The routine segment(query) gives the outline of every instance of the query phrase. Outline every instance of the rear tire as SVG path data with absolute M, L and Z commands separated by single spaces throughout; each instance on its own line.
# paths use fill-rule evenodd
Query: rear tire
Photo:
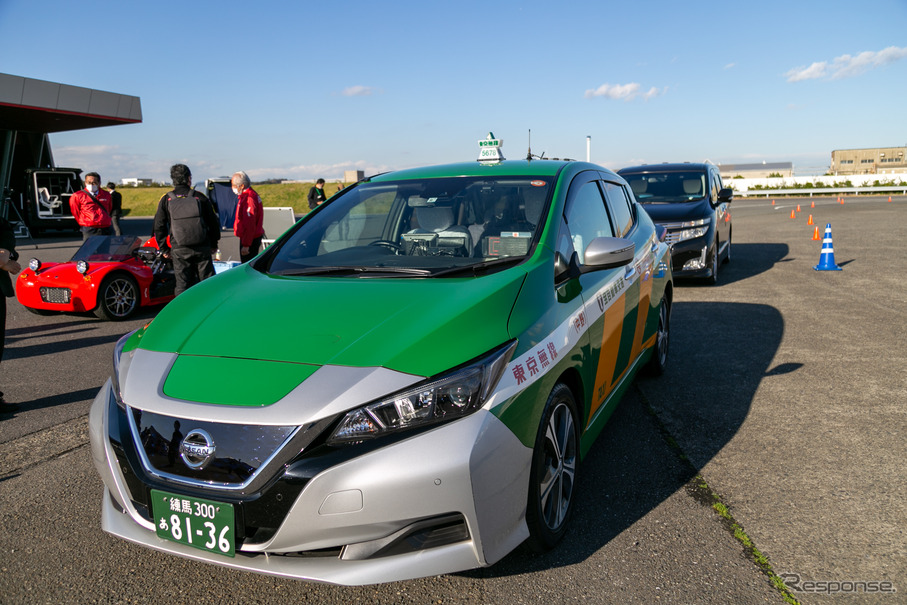
M 564 383 L 558 383 L 549 396 L 544 409 L 533 452 L 526 518 L 530 534 L 526 544 L 534 552 L 543 552 L 552 549 L 564 537 L 573 508 L 579 457 L 579 429 L 577 408 L 572 391 Z
M 131 276 L 121 273 L 117 273 L 108 276 L 104 279 L 99 290 L 97 306 L 94 310 L 94 314 L 101 319 L 117 321 L 124 320 L 131 316 L 139 306 L 139 290 L 135 281 Z

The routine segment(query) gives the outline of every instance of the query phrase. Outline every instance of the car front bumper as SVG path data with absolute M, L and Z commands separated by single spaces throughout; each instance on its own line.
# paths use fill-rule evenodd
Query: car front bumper
M 117 406 L 109 379 L 96 398 L 89 417 L 93 460 L 107 488 L 103 499 L 102 528 L 111 534 L 154 549 L 223 566 L 273 575 L 347 585 L 358 585 L 403 580 L 463 570 L 493 564 L 528 537 L 525 514 L 532 452 L 495 415 L 485 410 L 346 460 L 319 473 L 305 484 L 274 535 L 265 542 L 239 545 L 234 559 L 159 538 L 152 522 L 139 512 L 110 438 L 111 409 Z

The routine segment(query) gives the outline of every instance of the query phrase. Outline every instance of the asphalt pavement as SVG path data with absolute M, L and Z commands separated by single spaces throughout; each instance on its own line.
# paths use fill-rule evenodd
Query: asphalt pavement
M 0 371 L 0 387 L 21 409 L 0 419 L 0 602 L 247 603 L 784 603 L 765 567 L 792 586 L 788 594 L 803 603 L 901 603 L 907 588 L 905 427 L 907 288 L 899 267 L 907 259 L 900 225 L 907 209 L 907 197 L 844 199 L 736 200 L 732 206 L 734 232 L 731 262 L 723 266 L 717 287 L 678 283 L 672 320 L 669 368 L 662 378 L 637 380 L 580 468 L 579 497 L 571 529 L 560 547 L 541 557 L 519 549 L 491 568 L 405 582 L 355 588 L 322 585 L 228 570 L 147 550 L 103 534 L 99 522 L 102 487 L 90 460 L 86 418 L 91 401 L 110 372 L 112 347 L 119 336 L 154 317 L 150 310 L 126 322 L 105 322 L 85 314 L 35 316 L 10 300 L 6 352 Z M 18 244 L 22 259 L 67 260 L 79 243 L 68 235 Z M 822 246 L 806 223 L 809 213 L 820 228 L 832 223 L 836 260 L 842 271 L 814 271 Z M 127 233 L 150 234 L 150 219 L 125 219 Z M 239 257 L 235 239 L 224 234 L 224 257 Z M 747 540 L 766 558 L 760 567 Z M 302 314 L 291 325 L 306 325 Z

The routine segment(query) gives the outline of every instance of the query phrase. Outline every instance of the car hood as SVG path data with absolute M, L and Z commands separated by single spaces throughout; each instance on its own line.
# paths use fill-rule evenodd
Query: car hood
M 641 204 L 649 216 L 656 222 L 687 221 L 711 216 L 714 211 L 707 198 L 703 198 L 702 200 L 690 202 L 662 203 L 653 203 Z
M 140 336 L 139 348 L 188 356 L 231 359 L 230 368 L 236 369 L 239 360 L 361 367 L 383 367 L 415 375 L 430 376 L 460 364 L 482 354 L 510 338 L 507 329 L 508 318 L 526 273 L 518 267 L 479 278 L 394 278 L 288 277 L 265 275 L 244 264 L 194 286 L 167 305 Z

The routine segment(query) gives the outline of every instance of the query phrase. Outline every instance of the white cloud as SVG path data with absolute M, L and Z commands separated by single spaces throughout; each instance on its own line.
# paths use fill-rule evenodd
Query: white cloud
M 655 87 L 651 87 L 648 91 L 642 92 L 640 83 L 616 84 L 606 84 L 601 85 L 596 89 L 589 89 L 584 93 L 585 98 L 591 98 L 602 97 L 615 100 L 622 100 L 626 102 L 633 100 L 638 97 L 647 100 L 665 93 L 667 88 L 660 90 Z
M 725 70 L 728 70 L 734 68 L 736 64 L 732 62 L 727 64 L 724 67 Z
M 354 85 L 356 86 L 351 86 L 344 89 L 341 94 L 344 96 L 371 96 L 375 90 L 372 87 L 360 85 Z
M 835 58 L 830 62 L 826 61 L 816 62 L 807 67 L 800 67 L 792 69 L 785 73 L 788 82 L 795 82 L 812 79 L 827 78 L 832 80 L 857 76 L 871 69 L 877 68 L 907 57 L 907 48 L 891 46 L 880 51 L 864 51 L 855 56 L 845 54 Z

